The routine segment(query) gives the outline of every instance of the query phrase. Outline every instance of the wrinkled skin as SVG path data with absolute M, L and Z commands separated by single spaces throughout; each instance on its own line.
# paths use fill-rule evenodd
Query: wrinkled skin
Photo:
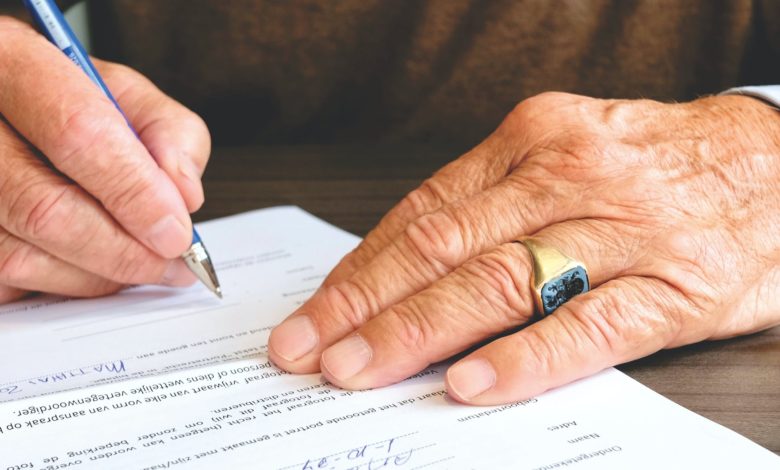
M 661 350 L 705 340 L 726 338 L 761 330 L 780 323 L 780 113 L 757 100 L 739 96 L 708 97 L 684 104 L 596 99 L 550 92 L 521 102 L 486 141 L 436 173 L 389 212 L 358 248 L 343 259 L 315 295 L 270 334 L 270 358 L 282 368 L 300 373 L 320 370 L 333 383 L 348 389 L 379 387 L 402 380 L 429 365 L 486 342 L 450 367 L 446 378 L 449 395 L 468 404 L 496 404 L 526 398 L 612 366 Z M 534 323 L 530 281 L 532 261 L 524 246 L 510 241 L 529 234 L 586 264 L 593 290 L 570 300 L 550 316 Z
M 191 284 L 195 279 L 178 257 L 191 245 L 192 229 L 189 214 L 204 202 L 200 177 L 210 154 L 210 138 L 203 120 L 165 95 L 141 75 L 123 66 L 95 60 L 95 64 L 140 137 L 140 142 L 115 107 L 76 65 L 28 25 L 7 17 L 0 17 L 0 202 L 0 303 L 16 300 L 32 290 L 75 296 L 96 296 L 113 292 L 128 284 L 157 283 L 178 286 Z

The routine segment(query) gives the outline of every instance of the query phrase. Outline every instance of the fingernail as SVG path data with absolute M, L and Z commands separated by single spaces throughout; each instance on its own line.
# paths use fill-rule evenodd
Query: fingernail
M 168 267 L 163 276 L 161 282 L 164 285 L 176 287 L 184 287 L 192 285 L 197 279 L 190 269 L 189 269 L 184 261 L 180 259 L 178 259 L 169 263 Z
M 496 381 L 496 372 L 490 363 L 483 359 L 469 359 L 456 364 L 449 369 L 447 373 L 447 380 L 450 390 L 461 399 L 468 400 L 488 390 L 494 386 Z
M 180 255 L 186 250 L 192 233 L 188 233 L 188 229 L 172 215 L 166 215 L 153 225 L 151 229 L 148 233 L 147 240 L 151 247 L 160 255 L 166 258 L 173 258 Z
M 318 335 L 315 327 L 310 318 L 306 315 L 297 315 L 286 320 L 276 327 L 273 331 L 269 340 L 269 347 L 277 354 L 285 360 L 289 362 L 293 362 L 299 359 L 314 349 L 318 342 Z
M 323 354 L 322 359 L 322 364 L 332 376 L 341 381 L 346 380 L 354 376 L 364 369 L 371 359 L 372 355 L 372 351 L 370 347 L 363 338 L 356 334 L 341 341 L 327 349 Z

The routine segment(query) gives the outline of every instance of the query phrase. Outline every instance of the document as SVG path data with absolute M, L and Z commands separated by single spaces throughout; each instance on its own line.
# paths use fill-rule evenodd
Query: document
M 226 296 L 221 302 L 197 285 L 187 289 L 137 287 L 108 298 L 85 300 L 43 297 L 0 307 L 0 401 L 0 469 L 195 469 L 228 468 L 275 469 L 521 469 L 780 468 L 780 457 L 737 434 L 677 405 L 615 370 L 611 370 L 527 400 L 497 407 L 471 407 L 452 402 L 444 391 L 443 377 L 447 364 L 435 365 L 398 384 L 380 389 L 356 392 L 337 389 L 317 375 L 293 375 L 277 369 L 267 360 L 266 343 L 270 330 L 314 291 L 327 273 L 360 240 L 292 206 L 252 212 L 198 225 L 216 263 Z
M 295 207 L 279 207 L 248 213 L 198 225 L 198 230 L 207 241 L 221 281 L 224 299 L 220 300 L 199 284 L 186 289 L 147 286 L 128 289 L 114 296 L 89 301 L 47 296 L 0 307 L 0 343 L 14 358 L 0 356 L 0 402 L 139 377 L 262 355 L 271 328 L 310 296 L 341 257 L 358 244 L 360 238 L 331 226 Z

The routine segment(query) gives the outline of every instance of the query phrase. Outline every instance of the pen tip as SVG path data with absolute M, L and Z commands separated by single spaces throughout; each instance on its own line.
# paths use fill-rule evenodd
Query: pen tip
M 220 287 L 216 287 L 215 292 L 215 293 L 219 299 L 223 299 L 223 295 L 222 291 Z

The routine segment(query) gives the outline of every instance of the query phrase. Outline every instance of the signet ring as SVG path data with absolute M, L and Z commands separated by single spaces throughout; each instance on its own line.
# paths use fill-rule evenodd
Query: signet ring
M 534 238 L 525 238 L 514 241 L 525 246 L 533 259 L 533 271 L 531 277 L 532 288 L 537 311 L 543 317 L 547 316 L 575 296 L 589 291 L 590 285 L 587 270 L 583 263 L 564 254 L 557 249 Z

